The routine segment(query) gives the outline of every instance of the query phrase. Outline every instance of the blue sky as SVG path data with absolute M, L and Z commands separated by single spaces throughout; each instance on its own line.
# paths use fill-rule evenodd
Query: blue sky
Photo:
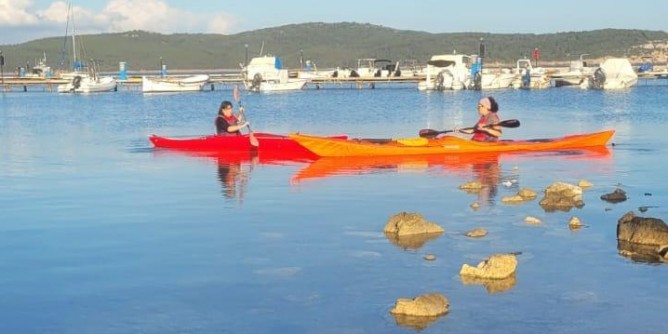
M 668 0 L 637 0 L 622 6 L 616 1 L 590 0 L 531 1 L 507 0 L 450 1 L 444 0 L 355 0 L 319 1 L 313 0 L 122 0 L 82 0 L 73 2 L 77 33 L 94 33 L 117 32 L 139 29 L 163 33 L 215 33 L 228 34 L 288 24 L 311 22 L 347 22 L 370 23 L 398 29 L 423 31 L 435 33 L 456 32 L 524 33 L 548 33 L 591 30 L 609 28 L 667 30 Z M 0 0 L 0 44 L 19 43 L 38 38 L 64 35 L 67 1 L 35 0 Z

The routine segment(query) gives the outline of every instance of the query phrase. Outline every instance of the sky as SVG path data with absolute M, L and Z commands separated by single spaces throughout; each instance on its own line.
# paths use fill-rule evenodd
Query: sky
M 210 33 L 229 34 L 290 24 L 313 22 L 346 22 L 369 23 L 397 29 L 441 33 L 464 32 L 503 33 L 532 33 L 539 34 L 612 28 L 668 31 L 668 0 L 637 0 L 618 6 L 619 1 L 589 0 L 530 1 L 524 0 L 481 0 L 473 1 L 431 0 L 342 0 L 331 1 L 301 0 L 81 0 L 72 2 L 75 29 L 78 34 L 121 32 L 137 29 L 167 34 L 176 33 Z M 40 38 L 65 36 L 68 1 L 36 0 L 0 0 L 0 45 L 21 43 Z

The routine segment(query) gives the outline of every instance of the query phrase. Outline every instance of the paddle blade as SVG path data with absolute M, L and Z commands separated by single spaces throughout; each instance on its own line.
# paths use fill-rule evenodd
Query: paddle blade
M 497 124 L 495 124 L 502 127 L 511 128 L 516 128 L 520 126 L 520 121 L 516 119 L 509 119 L 511 120 L 507 120 L 500 122 Z
M 421 129 L 419 132 L 419 136 L 425 138 L 433 138 L 441 134 L 442 134 L 454 131 L 452 130 L 446 130 L 440 131 L 432 129 Z
M 259 142 L 252 132 L 250 132 L 249 135 L 249 141 L 251 146 L 255 147 L 259 147 Z

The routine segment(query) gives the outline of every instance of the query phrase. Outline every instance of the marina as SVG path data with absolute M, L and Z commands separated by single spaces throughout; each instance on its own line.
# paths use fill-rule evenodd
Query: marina
M 332 87 L 357 89 L 372 88 L 379 84 L 387 85 L 402 84 L 409 84 L 417 89 L 420 84 L 426 81 L 426 75 L 416 75 L 414 76 L 388 77 L 370 77 L 366 78 L 352 77 L 339 78 L 329 77 L 320 77 L 308 79 L 305 86 L 306 89 L 316 89 Z M 3 92 L 57 92 L 58 86 L 68 84 L 71 79 L 57 78 L 26 77 L 5 76 L 0 84 Z M 193 75 L 204 74 L 209 76 L 208 81 L 203 85 L 202 90 L 215 90 L 224 89 L 231 85 L 243 85 L 244 79 L 242 75 L 229 69 L 207 71 L 203 70 L 181 70 L 173 71 L 175 77 L 185 77 Z M 154 71 L 131 73 L 125 80 L 117 79 L 117 90 L 141 91 L 142 81 L 142 75 L 159 75 Z M 668 80 L 668 70 L 662 70 L 642 73 L 637 76 L 640 81 L 658 80 Z M 551 87 L 560 87 L 553 83 L 563 77 L 556 69 L 548 72 L 548 78 L 552 82 Z M 291 76 L 296 76 L 296 71 L 292 71 Z M 111 75 L 111 73 L 103 73 L 103 75 Z

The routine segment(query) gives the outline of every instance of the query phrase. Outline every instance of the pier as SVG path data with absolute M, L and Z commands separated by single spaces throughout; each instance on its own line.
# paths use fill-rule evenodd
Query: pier
M 384 77 L 355 77 L 337 78 L 333 77 L 308 79 L 307 89 L 336 88 L 361 89 L 374 89 L 378 85 L 399 87 L 399 83 L 403 86 L 413 84 L 417 87 L 418 83 L 426 79 L 424 75 L 414 76 Z M 6 92 L 57 92 L 58 85 L 66 84 L 71 81 L 57 77 L 53 78 L 4 76 L 1 82 L 1 91 Z M 170 77 L 183 77 L 196 74 L 208 74 L 210 78 L 203 90 L 211 90 L 228 89 L 228 86 L 243 84 L 243 79 L 238 71 L 222 69 L 224 70 L 179 70 L 171 71 Z M 126 80 L 118 80 L 117 90 L 134 91 L 141 91 L 142 76 L 159 76 L 159 72 L 149 71 L 129 74 Z M 651 80 L 668 79 L 668 68 L 664 70 L 638 73 L 638 80 L 647 82 Z M 560 77 L 558 69 L 551 69 L 548 73 L 550 80 L 556 79 Z M 99 75 L 113 75 L 116 73 L 102 73 Z M 295 70 L 290 76 L 296 76 Z

